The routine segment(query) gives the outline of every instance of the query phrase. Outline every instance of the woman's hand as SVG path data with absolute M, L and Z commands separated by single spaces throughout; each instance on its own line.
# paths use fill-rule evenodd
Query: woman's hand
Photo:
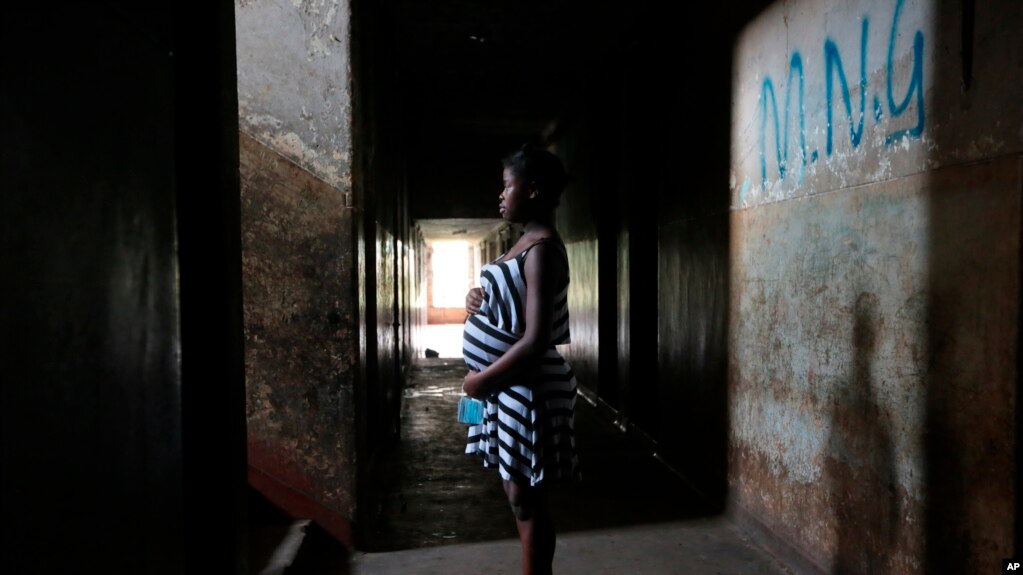
M 483 290 L 479 287 L 473 287 L 475 288 L 470 288 L 466 296 L 466 311 L 470 314 L 475 314 L 479 312 L 483 299 Z
M 476 371 L 470 370 L 464 378 L 462 389 L 468 396 L 479 399 L 483 398 L 486 395 L 483 393 L 480 372 Z

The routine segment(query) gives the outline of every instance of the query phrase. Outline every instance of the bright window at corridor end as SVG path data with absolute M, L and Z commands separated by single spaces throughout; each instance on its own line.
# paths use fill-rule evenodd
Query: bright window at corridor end
M 464 307 L 466 292 L 470 286 L 469 275 L 469 244 L 465 241 L 434 241 L 432 245 L 432 259 L 433 307 Z

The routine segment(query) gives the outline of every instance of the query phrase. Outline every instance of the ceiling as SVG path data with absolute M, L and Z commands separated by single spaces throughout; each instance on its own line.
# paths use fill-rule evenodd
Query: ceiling
M 390 16 L 395 26 L 398 89 L 400 96 L 411 215 L 415 221 L 459 218 L 458 224 L 429 223 L 430 234 L 449 235 L 457 229 L 484 229 L 497 214 L 497 198 L 501 188 L 501 159 L 524 143 L 542 143 L 574 96 L 587 64 L 596 61 L 621 40 L 630 8 L 617 4 L 571 0 L 393 0 Z
M 423 219 L 417 220 L 424 237 L 427 241 L 448 240 L 463 240 L 471 242 L 476 242 L 480 241 L 490 234 L 499 230 L 507 224 L 503 219 L 478 219 L 456 218 L 446 218 L 442 219 Z
M 728 48 L 728 39 L 743 23 L 773 0 L 736 0 L 729 2 L 678 6 L 652 0 L 606 1 L 592 0 L 388 0 L 386 14 L 395 34 L 393 46 L 401 144 L 404 150 L 410 216 L 427 230 L 427 238 L 450 237 L 463 228 L 467 236 L 488 228 L 496 216 L 501 183 L 501 159 L 527 142 L 544 145 L 560 121 L 571 119 L 574 112 L 616 96 L 631 67 L 639 66 L 649 75 L 667 74 L 688 85 L 691 76 L 728 81 L 715 62 L 697 55 Z M 639 54 L 647 60 L 629 60 Z
M 577 45 L 579 2 L 575 0 L 524 1 L 492 0 L 397 0 L 395 16 L 398 43 L 399 75 L 404 93 L 416 95 L 406 101 L 416 121 L 415 132 L 432 135 L 454 132 L 522 137 L 536 135 L 557 115 L 565 89 L 571 83 L 573 46 Z

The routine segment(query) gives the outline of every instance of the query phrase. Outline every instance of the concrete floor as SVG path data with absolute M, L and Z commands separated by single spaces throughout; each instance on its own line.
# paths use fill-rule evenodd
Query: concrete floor
M 466 428 L 455 421 L 458 395 L 465 368 L 460 359 L 420 359 L 414 367 L 403 401 L 402 439 L 381 470 L 375 520 L 367 528 L 364 541 L 350 559 L 352 572 L 358 575 L 423 574 L 511 574 L 520 572 L 519 551 L 514 524 L 495 469 L 483 469 L 480 460 L 463 454 Z M 561 573 L 652 575 L 689 574 L 783 574 L 789 571 L 749 541 L 740 530 L 704 503 L 685 482 L 615 427 L 596 407 L 581 398 L 577 405 L 577 439 L 584 481 L 552 492 L 552 512 L 559 536 L 554 571 Z

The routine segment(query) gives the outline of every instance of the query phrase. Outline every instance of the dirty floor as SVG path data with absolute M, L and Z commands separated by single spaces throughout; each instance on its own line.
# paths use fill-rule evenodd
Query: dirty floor
M 466 368 L 460 359 L 435 358 L 417 360 L 404 395 L 401 440 L 381 467 L 374 522 L 368 526 L 359 550 L 351 557 L 351 571 L 357 575 L 519 573 L 519 550 L 515 527 L 495 469 L 484 469 L 478 459 L 463 454 L 466 428 L 455 421 L 460 385 Z M 752 544 L 739 529 L 709 507 L 679 477 L 619 429 L 595 406 L 581 397 L 577 403 L 577 441 L 584 481 L 552 493 L 552 511 L 558 531 L 555 573 L 654 575 L 691 574 L 782 574 L 788 572 L 770 556 Z

